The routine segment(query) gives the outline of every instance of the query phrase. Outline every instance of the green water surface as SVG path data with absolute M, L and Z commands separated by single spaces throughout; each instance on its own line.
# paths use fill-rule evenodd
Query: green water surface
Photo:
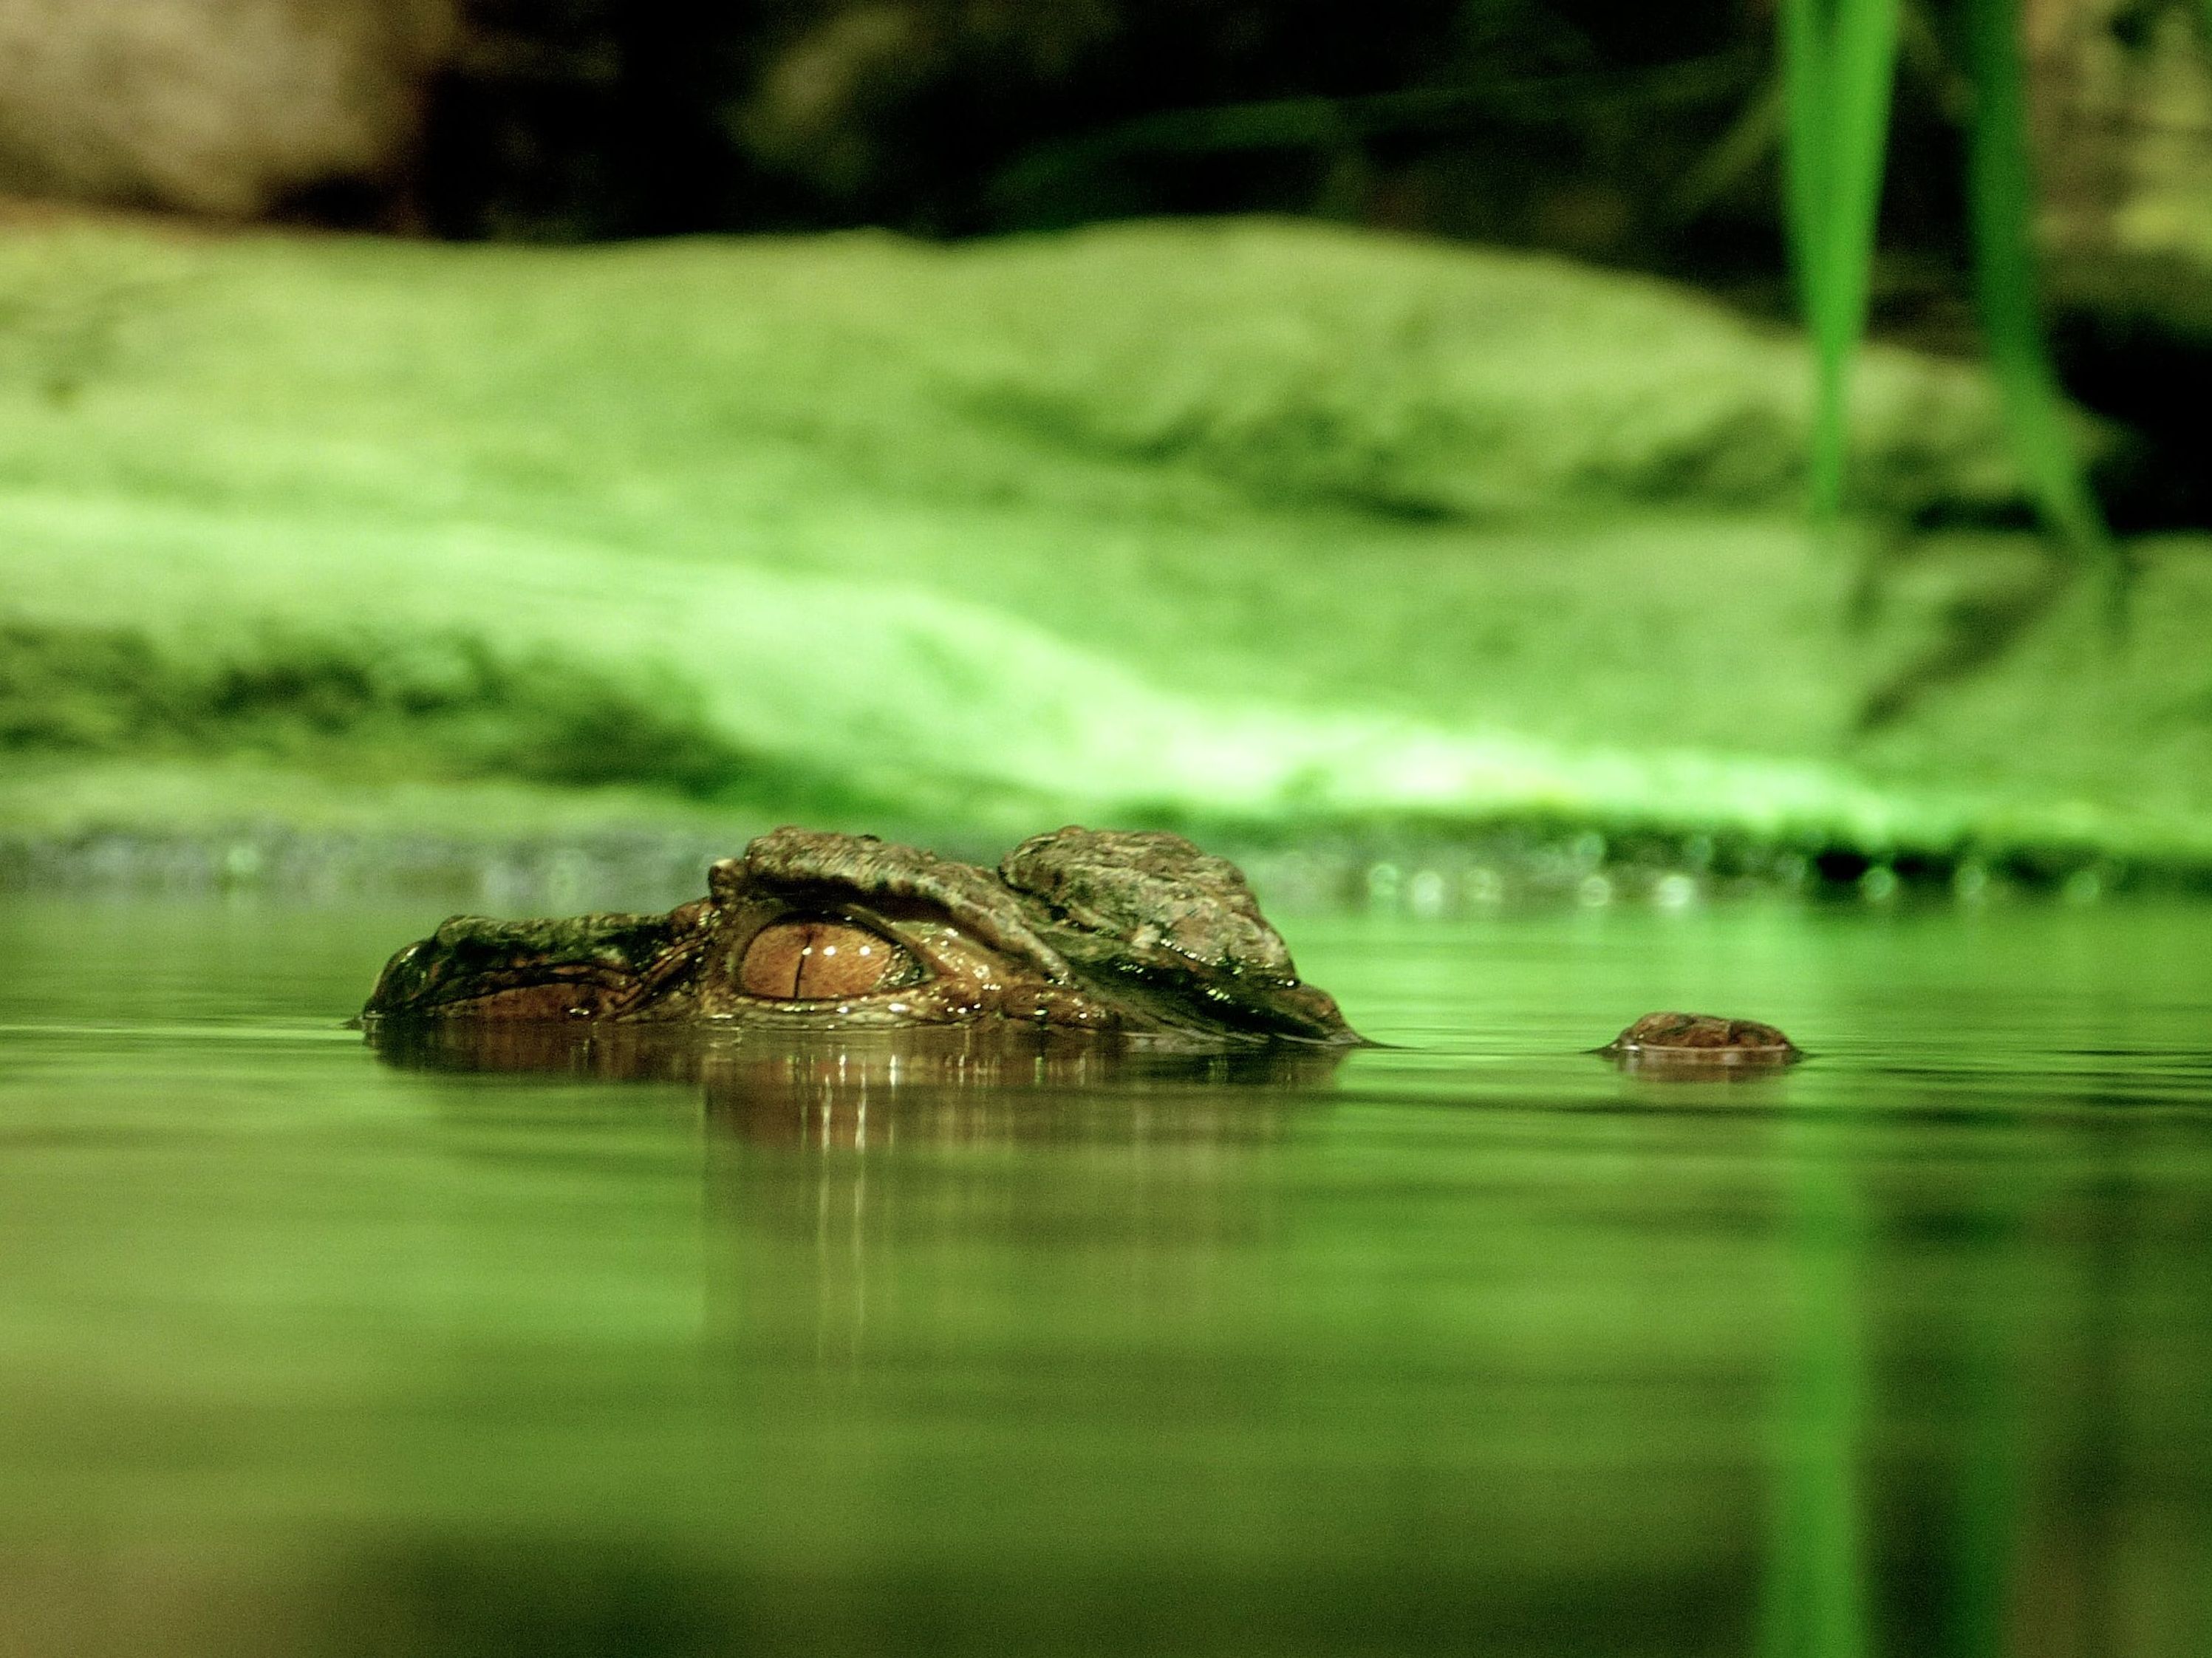
M 2212 1653 L 2212 912 L 2125 907 L 1565 912 L 1455 921 L 1292 920 L 1300 963 L 1383 1048 L 1329 1065 L 1219 1066 L 957 1043 L 731 1047 L 671 1062 L 520 1072 L 395 1064 L 342 1028 L 384 956 L 441 912 L 0 899 L 9 994 L 0 1011 L 0 1654 L 1455 1653 L 1513 1655 L 2171 1655 Z M 1816 1056 L 1779 1080 L 1669 1084 L 1622 1077 L 1581 1050 L 1667 1005 L 1776 1020 Z

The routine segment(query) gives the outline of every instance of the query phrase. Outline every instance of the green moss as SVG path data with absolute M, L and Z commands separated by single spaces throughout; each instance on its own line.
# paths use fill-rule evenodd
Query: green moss
M 48 282 L 57 262 L 105 272 L 112 296 L 73 397 L 56 398 L 40 356 L 61 325 L 0 353 L 0 743 L 39 762 L 46 794 L 125 821 L 134 762 L 283 768 L 326 805 L 367 786 L 558 786 L 624 818 L 696 812 L 1031 827 L 1050 817 L 1277 826 L 1506 821 L 1895 850 L 2052 844 L 2197 859 L 2212 813 L 2212 690 L 2191 665 L 2212 600 L 2197 543 L 2147 550 L 2140 635 L 2121 655 L 2025 537 L 1866 531 L 1843 550 L 1813 546 L 1795 519 L 1807 394 L 1802 347 L 1678 291 L 1558 264 L 1302 226 L 1138 227 L 946 251 L 873 237 L 551 251 L 272 238 L 190 241 L 88 233 L 0 239 L 0 288 Z M 2018 505 L 1987 386 L 1958 366 L 1878 353 L 1865 372 L 1863 493 L 1905 517 L 1972 518 Z M 1892 568 L 1863 603 L 1864 550 L 1888 546 Z M 0 820 L 40 811 L 21 790 L 0 793 Z
M 1385 514 L 1452 519 L 1659 504 L 1794 510 L 1806 489 L 1810 374 L 1798 338 L 1751 324 L 1681 288 L 1547 258 L 1380 239 L 1338 228 L 1266 225 L 1126 228 L 968 251 L 955 257 L 964 301 L 984 324 L 957 335 L 936 366 L 975 410 L 1078 450 L 1194 467 L 1266 500 L 1333 501 Z M 1873 354 L 1860 380 L 1855 466 L 1862 501 L 1897 513 L 1971 515 L 2003 509 L 2020 497 L 1986 385 L 1965 367 L 1888 350 Z
M 565 786 L 646 785 L 699 799 L 787 802 L 843 811 L 869 804 L 842 777 L 757 756 L 734 742 L 707 715 L 699 687 L 668 673 L 615 677 L 592 663 L 543 650 L 512 656 L 483 638 L 432 632 L 390 635 L 360 628 L 320 636 L 270 629 L 237 651 L 210 657 L 155 647 L 144 634 L 124 629 L 0 623 L 0 750 L 51 755 L 175 755 L 240 752 L 281 761 L 401 775 L 503 777 Z
M 21 481 L 130 486 L 209 502 L 250 498 L 370 507 L 410 517 L 463 510 L 651 537 L 699 532 L 718 511 L 811 498 L 825 487 L 888 487 L 912 498 L 1035 502 L 1157 516 L 1218 515 L 1243 502 L 1338 501 L 1387 517 L 1455 517 L 1652 503 L 1794 509 L 1802 491 L 1808 398 L 1803 346 L 1680 289 L 1550 259 L 1375 237 L 1314 224 L 1132 226 L 945 250 L 877 236 L 649 245 L 564 252 L 270 239 L 183 242 L 81 232 L 0 239 L 0 295 L 28 295 L 0 319 L 0 380 L 31 394 L 7 410 L 9 472 Z M 1960 365 L 1876 352 L 1863 374 L 1858 468 L 1866 500 L 1907 513 L 1971 513 L 2022 505 L 1986 382 Z M 47 406 L 62 380 L 99 391 L 83 420 L 111 440 L 87 449 Z

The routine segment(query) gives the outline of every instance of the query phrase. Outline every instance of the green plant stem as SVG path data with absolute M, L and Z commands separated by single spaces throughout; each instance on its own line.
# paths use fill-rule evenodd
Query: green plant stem
M 1848 450 L 1848 392 L 1850 371 L 1865 325 L 1899 23 L 1898 0 L 1784 0 L 1781 16 L 1788 121 L 1787 173 L 1791 242 L 1801 303 L 1812 332 L 1816 356 L 1817 385 L 1811 465 L 1812 500 L 1817 518 L 1831 525 L 1841 513 Z
M 2087 482 L 2068 427 L 2068 411 L 2047 355 L 2040 319 L 2031 232 L 2035 203 L 2027 138 L 2017 0 L 1967 0 L 1968 62 L 1977 94 L 1969 148 L 1969 200 L 1978 304 L 1987 350 L 2019 462 L 2045 522 L 2081 556 L 2101 567 L 2108 579 L 2116 617 L 2124 602 L 2127 568 Z

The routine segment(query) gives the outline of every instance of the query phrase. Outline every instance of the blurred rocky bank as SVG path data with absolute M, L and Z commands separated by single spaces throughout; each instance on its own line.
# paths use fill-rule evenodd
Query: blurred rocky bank
M 1717 0 L 1656 9 L 1571 0 L 1388 0 L 1351 10 L 1305 0 L 778 0 L 715 9 L 623 0 L 17 0 L 0 14 L 0 192 L 452 237 L 540 240 L 879 227 L 940 238 L 1168 214 L 1287 212 L 1545 251 L 1691 281 L 1766 315 L 1787 311 L 1779 232 L 1779 69 L 1768 9 Z M 2022 0 L 2047 295 L 2070 390 L 2144 439 L 2124 518 L 2203 523 L 2212 510 L 2195 460 L 2212 438 L 2202 401 L 2180 391 L 2212 367 L 2212 59 L 2200 0 Z M 1972 101 L 1948 12 L 1908 11 L 1875 318 L 1893 337 L 1971 354 L 1960 188 L 1962 131 Z
M 1802 343 L 1680 287 L 1561 261 L 1299 222 L 1139 224 L 946 247 L 879 234 L 657 241 L 571 250 L 46 223 L 0 232 L 0 525 L 11 570 L 0 604 L 0 873 L 40 880 L 109 869 L 131 837 L 189 842 L 165 867 L 217 882 L 313 866 L 299 836 L 504 846 L 605 835 L 723 839 L 791 817 L 974 844 L 1066 820 L 1179 825 L 1237 846 L 1451 844 L 1457 893 L 1522 878 L 1591 894 L 1665 879 L 2109 885 L 2119 872 L 2186 879 L 2212 865 L 2212 549 L 2201 536 L 2136 537 L 2135 615 L 2116 639 L 2094 581 L 2031 531 L 1990 385 L 1970 366 L 1893 347 L 1873 351 L 1862 375 L 1852 478 L 1863 514 L 1832 542 L 1803 525 L 1808 374 Z
M 2124 526 L 2136 592 L 2124 630 L 2068 555 L 2034 534 L 1990 387 L 1944 319 L 1945 213 L 1901 179 L 1882 344 L 1858 382 L 1850 524 L 1825 540 L 1802 524 L 1808 368 L 1797 336 L 1761 315 L 1772 191 L 1756 114 L 1771 65 L 1733 9 L 1689 12 L 1670 40 L 1585 28 L 1578 48 L 1544 8 L 1432 5 L 1358 39 L 1297 7 L 797 6 L 748 9 L 714 44 L 659 9 L 111 0 L 12 9 L 0 102 L 0 176 L 14 187 L 180 216 L 20 210 L 0 223 L 0 884 L 356 885 L 374 873 L 507 895 L 661 887 L 701 853 L 788 818 L 902 834 L 974 853 L 1064 819 L 1176 826 L 1269 860 L 1279 884 L 1434 908 L 1532 892 L 1678 900 L 1735 884 L 2088 894 L 2212 872 L 2212 567 L 2184 396 L 2149 407 L 2195 330 L 2205 58 L 2167 11 L 2037 1 L 2038 119 L 2062 137 L 2043 228 L 2071 361 L 2112 371 L 2081 429 Z M 1942 43 L 1915 46 L 1902 119 L 1941 144 Z M 1056 227 L 1055 217 L 1259 205 L 1277 215 Z M 781 226 L 805 233 L 550 245 L 564 238 Z M 678 150 L 702 166 L 658 197 L 634 183 Z M 1406 55 L 1425 39 L 1457 78 L 1409 87 Z M 1167 29 L 1189 45 L 1167 80 L 1152 66 Z M 1698 182 L 1675 209 L 1643 166 Z M 1606 108 L 1644 136 L 1607 149 Z

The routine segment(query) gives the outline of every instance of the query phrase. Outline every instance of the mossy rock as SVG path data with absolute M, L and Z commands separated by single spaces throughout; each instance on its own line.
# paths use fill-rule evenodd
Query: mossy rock
M 559 250 L 82 230 L 0 236 L 0 288 L 35 293 L 40 324 L 0 353 L 1 744 L 38 780 L 0 793 L 0 824 L 130 819 L 140 762 L 343 779 L 353 790 L 537 788 L 696 823 L 701 811 L 881 825 L 1186 823 L 1528 822 L 1887 849 L 2052 842 L 2199 859 L 2212 842 L 2212 704 L 2175 641 L 2212 623 L 2201 548 L 2178 543 L 2145 566 L 2142 647 L 2106 652 L 2096 610 L 2029 537 L 1958 548 L 1911 539 L 1869 610 L 1857 556 L 1887 531 L 1818 545 L 1797 511 L 1806 370 L 1802 344 L 1674 288 L 1572 266 L 1316 226 L 1152 224 L 945 249 L 868 235 Z M 1858 497 L 1902 514 L 1972 516 L 2011 499 L 1988 390 L 1960 365 L 1876 352 L 1863 375 Z M 306 810 L 256 784 L 241 813 Z
M 1068 442 L 1146 461 L 1189 463 L 1271 499 L 1313 499 L 1415 516 L 1479 518 L 1662 504 L 1758 509 L 1796 507 L 1806 493 L 1811 372 L 1802 337 L 1745 319 L 1682 287 L 1548 257 L 1376 236 L 1306 222 L 1127 226 L 959 251 L 948 257 L 964 325 L 938 336 L 938 369 L 975 410 Z M 1990 384 L 1973 367 L 1880 346 L 1867 352 L 1855 384 L 1851 489 L 1861 507 L 1901 516 L 1976 516 L 2018 507 L 2022 500 Z
M 399 492 L 416 505 L 434 490 L 464 509 L 486 496 L 594 502 L 641 490 L 703 508 L 783 453 L 911 490 L 1157 510 L 1193 506 L 1192 483 L 1207 479 L 1260 503 L 1340 505 L 1387 515 L 1479 519 L 1659 505 L 1791 510 L 1802 500 L 1810 377 L 1801 337 L 1740 317 L 1684 288 L 1568 262 L 1284 221 L 1140 224 L 945 248 L 873 234 L 555 251 L 259 239 L 190 241 L 20 233 L 0 241 L 0 376 L 51 398 L 195 396 L 200 423 L 127 462 L 138 480 L 205 493 L 254 480 L 328 498 L 394 461 L 411 469 Z M 2023 506 L 1990 385 L 1972 366 L 1881 348 L 1866 354 L 1854 394 L 1853 499 L 1867 511 L 1971 519 Z M 84 466 L 74 446 L 44 456 L 51 478 Z

